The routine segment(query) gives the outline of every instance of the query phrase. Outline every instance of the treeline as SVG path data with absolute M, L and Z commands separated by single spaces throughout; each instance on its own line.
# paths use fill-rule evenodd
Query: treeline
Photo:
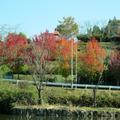
M 120 42 L 120 20 L 115 18 L 115 16 L 113 19 L 108 21 L 107 25 L 100 28 L 98 25 L 94 25 L 93 27 L 87 28 L 87 33 L 85 34 L 79 34 L 77 37 L 78 39 L 83 41 L 86 42 L 90 40 L 92 36 L 93 37 L 94 37 L 98 40 L 102 42 L 110 42 L 114 41 L 116 42 Z
M 77 36 L 77 39 L 82 41 L 87 42 L 93 37 L 97 39 L 98 41 L 103 42 L 120 42 L 120 36 L 119 35 L 113 36 L 110 37 L 110 36 L 94 35 L 91 36 L 87 34 L 81 34 Z

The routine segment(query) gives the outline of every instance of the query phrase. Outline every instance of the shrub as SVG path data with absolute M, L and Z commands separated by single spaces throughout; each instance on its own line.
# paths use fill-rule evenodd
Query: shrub
M 5 90 L 3 91 L 0 90 L 0 113 L 9 113 L 13 106 L 14 101 L 15 103 L 14 93 L 10 91 Z
M 31 88 L 28 89 L 28 87 L 23 89 L 22 87 L 22 89 L 17 86 L 13 84 L 11 84 L 5 81 L 3 82 L 0 81 L 0 113 L 9 113 L 16 103 L 17 104 L 25 104 L 23 105 L 35 104 L 35 102 L 34 98 L 35 98 L 32 91 L 28 90 Z
M 92 90 L 84 89 L 77 89 L 61 88 L 49 87 L 45 87 L 43 91 L 42 92 L 43 103 L 56 104 L 66 105 L 83 106 L 92 106 L 93 104 Z M 20 105 L 30 105 L 37 104 L 37 93 L 35 87 L 35 86 L 30 85 L 26 88 L 22 88 L 22 89 L 15 85 L 7 83 L 3 82 L 5 83 L 0 82 L 0 112 L 3 113 L 8 113 L 12 108 L 15 104 Z M 113 107 L 120 108 L 120 91 L 104 90 L 97 90 L 96 98 L 97 106 L 98 107 Z
M 75 106 L 92 106 L 93 104 L 92 90 L 87 90 L 89 89 L 84 90 L 80 89 L 73 90 L 62 88 L 47 88 L 44 92 L 44 94 L 43 92 L 45 98 L 43 99 L 47 99 L 46 103 L 47 102 L 50 104 L 56 104 L 67 105 L 71 105 L 71 104 Z M 97 107 L 113 107 L 120 108 L 120 104 L 119 99 L 120 101 L 120 95 L 119 91 L 114 91 L 102 90 L 98 90 L 96 96 Z
M 31 105 L 35 104 L 36 101 L 35 100 L 32 92 L 27 91 L 23 90 L 19 90 L 16 94 L 15 96 L 16 102 L 17 104 L 28 105 L 33 104 Z
M 6 74 L 11 71 L 8 67 L 7 65 L 1 65 L 0 68 L 0 78 L 1 78 L 5 77 Z

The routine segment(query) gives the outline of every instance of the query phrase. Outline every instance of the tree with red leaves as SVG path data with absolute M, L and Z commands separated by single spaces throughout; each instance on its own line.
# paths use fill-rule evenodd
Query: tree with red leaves
M 5 60 L 5 65 L 6 63 L 13 72 L 17 72 L 18 74 L 18 80 L 19 78 L 19 73 L 21 69 L 21 65 L 22 66 L 24 62 L 23 63 L 24 59 L 23 61 L 24 52 L 26 51 L 24 51 L 28 44 L 27 38 L 21 34 L 11 33 L 10 32 L 6 38 L 4 45 L 5 53 L 4 53 L 6 57 Z
M 26 52 L 26 62 L 30 67 L 31 74 L 35 83 L 38 93 L 38 104 L 42 104 L 42 99 L 41 92 L 43 89 L 43 81 L 47 80 L 46 79 L 46 74 L 49 72 L 51 72 L 51 66 L 50 68 L 51 60 L 55 59 L 54 58 L 54 57 L 56 50 L 56 40 L 55 36 L 51 33 L 46 32 L 41 34 L 37 36 L 36 36 L 33 38 L 33 42 L 31 42 L 29 47 Z
M 113 77 L 113 79 L 115 79 L 117 83 L 118 87 L 120 84 L 120 51 L 116 50 L 111 54 L 109 68 L 110 72 Z
M 83 67 L 87 73 L 88 72 L 90 76 L 91 74 L 91 79 L 93 83 L 97 80 L 98 81 L 96 78 L 98 75 L 98 74 L 102 74 L 106 67 L 104 63 L 106 58 L 106 53 L 105 49 L 103 49 L 100 45 L 97 40 L 93 39 L 92 40 L 88 42 L 86 47 L 85 51 L 81 52 L 80 51 L 79 58 L 81 65 L 83 65 L 82 69 Z
M 5 45 L 3 41 L 0 41 L 0 65 L 3 65 L 4 64 L 5 54 L 4 55 L 5 51 L 4 46 Z
M 102 48 L 96 39 L 93 38 L 92 40 L 87 43 L 86 50 L 84 52 L 80 52 L 79 57 L 80 67 L 83 72 L 84 70 L 84 74 L 90 77 L 88 78 L 92 80 L 90 81 L 95 84 L 97 83 L 98 84 L 100 83 L 103 73 L 106 68 L 105 61 L 107 56 L 106 53 L 105 49 Z M 94 106 L 96 106 L 96 89 L 97 85 L 94 90 L 93 88 L 94 102 Z
M 73 39 L 67 40 L 69 39 L 62 38 L 58 40 L 57 43 L 57 47 L 58 45 L 57 50 L 58 66 L 60 68 L 60 72 L 65 78 L 67 82 L 67 77 L 70 75 L 72 67 L 71 69 L 71 60 L 74 59 L 75 53 L 76 55 L 77 44 Z

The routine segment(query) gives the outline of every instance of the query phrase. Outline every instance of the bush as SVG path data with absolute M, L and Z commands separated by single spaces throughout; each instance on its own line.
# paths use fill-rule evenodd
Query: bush
M 83 106 L 92 106 L 93 104 L 93 90 L 87 89 L 77 89 L 61 88 L 49 87 L 45 87 L 43 91 L 42 92 L 43 103 L 56 104 L 66 105 Z M 30 85 L 26 88 L 19 88 L 18 86 L 5 82 L 0 82 L 0 112 L 3 113 L 7 113 L 11 110 L 14 105 L 32 105 L 37 104 L 37 91 L 35 87 L 35 86 Z M 96 98 L 97 106 L 100 107 L 113 107 L 120 108 L 120 91 L 104 90 L 97 90 L 96 94 Z
M 35 100 L 32 92 L 29 92 L 24 90 L 20 90 L 16 93 L 15 97 L 16 101 L 17 104 L 28 105 L 32 105 L 36 103 L 36 101 Z
M 23 81 L 19 82 L 18 82 L 17 86 L 18 84 L 18 88 L 23 89 L 27 89 L 28 88 L 30 84 L 26 81 L 23 82 Z
M 11 71 L 8 67 L 7 65 L 1 65 L 0 68 L 0 78 L 3 78 L 5 75 Z
M 10 91 L 5 90 L 3 91 L 0 90 L 0 113 L 9 113 L 13 106 L 14 101 L 15 103 L 14 93 Z
M 35 104 L 35 102 L 34 98 L 35 98 L 32 91 L 28 90 L 31 88 L 27 89 L 29 88 L 26 89 L 26 88 L 23 89 L 22 87 L 22 89 L 17 86 L 13 84 L 7 83 L 9 82 L 3 81 L 5 82 L 0 82 L 0 113 L 9 113 L 16 103 L 17 104 L 25 104 L 23 105 Z
M 77 89 L 73 90 L 62 88 L 49 88 L 49 89 L 47 88 L 44 92 L 44 94 L 43 92 L 45 98 L 43 98 L 48 100 L 46 101 L 50 104 L 56 104 L 67 105 L 71 105 L 71 104 L 75 106 L 92 106 L 93 104 L 93 90 L 87 90 L 89 89 L 83 90 Z M 113 107 L 120 108 L 120 101 L 119 103 L 120 97 L 120 92 L 118 91 L 99 90 L 97 90 L 96 98 L 97 106 L 100 107 Z

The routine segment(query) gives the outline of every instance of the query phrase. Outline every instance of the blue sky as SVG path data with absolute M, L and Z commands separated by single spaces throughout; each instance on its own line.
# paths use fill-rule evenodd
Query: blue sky
M 112 19 L 115 15 L 119 20 L 120 16 L 120 0 L 0 0 L 0 25 L 2 25 L 6 24 L 10 26 L 17 26 L 18 29 L 16 30 L 23 32 L 29 36 L 34 36 L 32 35 L 37 34 L 46 30 L 47 29 L 52 32 L 58 23 L 58 20 L 62 20 L 62 17 L 73 16 L 80 26 L 84 23 L 88 23 L 88 21 L 95 24 L 96 23 L 100 23 L 100 21 L 103 25 L 110 17 Z

